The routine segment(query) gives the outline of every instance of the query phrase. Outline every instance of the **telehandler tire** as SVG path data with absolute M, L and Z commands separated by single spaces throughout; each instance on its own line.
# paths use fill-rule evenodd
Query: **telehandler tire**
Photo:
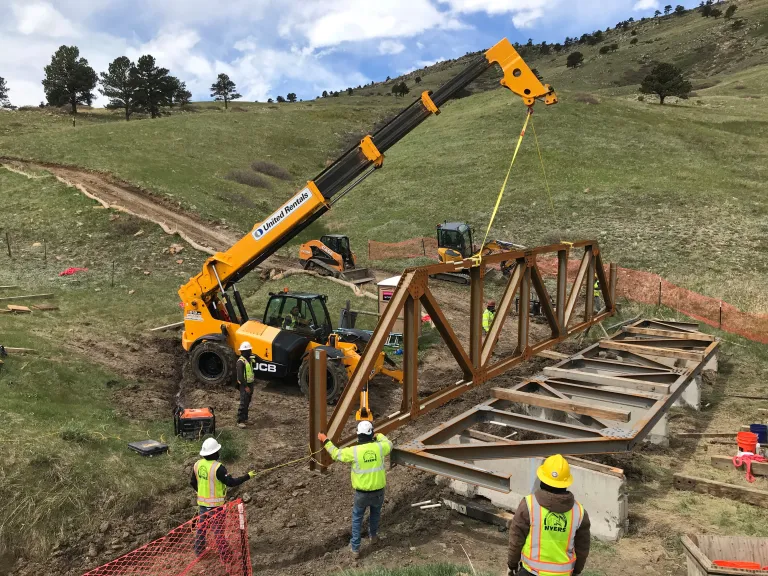
M 225 386 L 231 384 L 235 375 L 236 356 L 233 350 L 225 344 L 214 341 L 204 341 L 195 346 L 190 353 L 190 364 L 196 379 L 202 384 L 209 386 Z
M 346 368 L 341 362 L 333 360 L 329 358 L 327 362 L 326 387 L 326 400 L 328 405 L 332 405 L 336 404 L 348 381 L 348 377 Z M 310 394 L 309 385 L 309 355 L 304 358 L 298 373 L 298 380 L 301 391 L 308 399 Z

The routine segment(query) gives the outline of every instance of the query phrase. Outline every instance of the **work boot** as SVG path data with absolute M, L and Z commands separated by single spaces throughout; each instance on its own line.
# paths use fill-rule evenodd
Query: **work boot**
M 238 428 L 245 429 L 246 427 L 246 423 L 244 422 L 238 422 L 237 425 Z
M 356 551 L 350 547 L 350 552 L 353 559 L 354 560 L 359 560 L 360 556 L 360 551 L 358 550 Z
M 376 546 L 379 542 L 379 538 L 378 535 L 375 535 L 370 537 L 370 543 L 372 546 Z

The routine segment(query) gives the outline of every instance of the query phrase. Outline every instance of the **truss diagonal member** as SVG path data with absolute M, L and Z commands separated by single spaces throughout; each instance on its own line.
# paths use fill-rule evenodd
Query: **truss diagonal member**
M 421 298 L 421 302 L 451 353 L 456 360 L 463 372 L 466 380 L 472 380 L 474 372 L 471 361 L 468 355 L 461 344 L 431 291 L 426 287 Z
M 410 269 L 402 277 L 377 325 L 371 338 L 366 347 L 350 380 L 344 390 L 330 419 L 327 434 L 334 441 L 338 440 L 354 403 L 364 384 L 368 381 L 370 373 L 389 335 L 391 328 L 398 317 L 410 292 L 409 287 L 417 273 Z
M 540 271 L 535 260 L 531 269 L 531 279 L 533 287 L 539 298 L 541 309 L 545 316 L 549 324 L 554 338 L 565 337 L 565 327 L 558 324 L 557 316 L 551 302 L 549 294 Z
M 605 308 L 610 311 L 614 311 L 614 294 L 612 294 L 612 288 L 606 275 L 603 261 L 601 251 L 597 250 L 594 254 L 595 266 L 595 271 L 597 276 L 598 286 L 602 295 Z M 598 312 L 596 309 L 594 312 Z
M 571 398 L 549 386 L 546 381 L 536 381 L 536 383 L 523 389 L 522 391 L 528 391 L 530 387 L 532 391 L 536 390 L 563 400 L 570 401 Z M 580 421 L 584 425 L 603 429 L 609 427 L 608 424 L 594 415 L 577 414 L 573 414 L 573 417 Z
M 489 332 L 484 341 L 481 356 L 481 365 L 486 366 L 498 342 L 499 337 L 504 324 L 508 316 L 516 294 L 524 274 L 525 262 L 521 258 L 514 266 L 511 272 L 509 280 L 498 306 L 496 315 Z
M 580 289 L 584 281 L 590 261 L 590 251 L 585 250 L 580 266 L 570 292 L 567 302 L 565 310 L 563 326 L 567 328 L 579 294 Z

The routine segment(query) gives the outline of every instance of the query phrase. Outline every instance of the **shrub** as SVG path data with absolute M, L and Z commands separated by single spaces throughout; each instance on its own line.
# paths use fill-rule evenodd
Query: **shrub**
M 638 95 L 637 100 L 641 102 L 644 102 L 645 100 L 645 96 L 641 94 L 642 95 Z
M 284 180 L 291 180 L 291 174 L 287 170 L 276 164 L 269 162 L 260 160 L 256 160 L 251 164 L 251 168 L 255 171 Z
M 245 170 L 231 170 L 225 177 L 225 179 L 256 188 L 270 189 L 271 185 L 269 181 L 261 175 Z
M 584 57 L 582 53 L 577 51 L 572 53 L 568 55 L 566 64 L 568 68 L 575 68 L 583 63 Z
M 619 47 L 618 43 L 612 43 L 610 46 L 610 50 L 611 52 L 616 51 L 620 48 Z
M 600 103 L 599 99 L 595 95 L 584 93 L 579 93 L 574 96 L 574 101 L 587 104 L 591 104 L 595 105 Z
M 604 46 L 603 46 L 599 49 L 599 53 L 602 55 L 606 54 L 610 51 L 610 47 L 606 45 Z
M 633 45 L 638 43 L 638 38 L 634 38 L 630 41 L 631 42 L 629 43 Z

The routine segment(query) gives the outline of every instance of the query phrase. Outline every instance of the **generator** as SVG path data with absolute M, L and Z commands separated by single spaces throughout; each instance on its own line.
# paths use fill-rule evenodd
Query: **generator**
M 174 412 L 174 434 L 183 438 L 190 440 L 198 440 L 207 435 L 215 435 L 215 413 L 213 407 L 201 408 L 187 408 L 177 407 Z

